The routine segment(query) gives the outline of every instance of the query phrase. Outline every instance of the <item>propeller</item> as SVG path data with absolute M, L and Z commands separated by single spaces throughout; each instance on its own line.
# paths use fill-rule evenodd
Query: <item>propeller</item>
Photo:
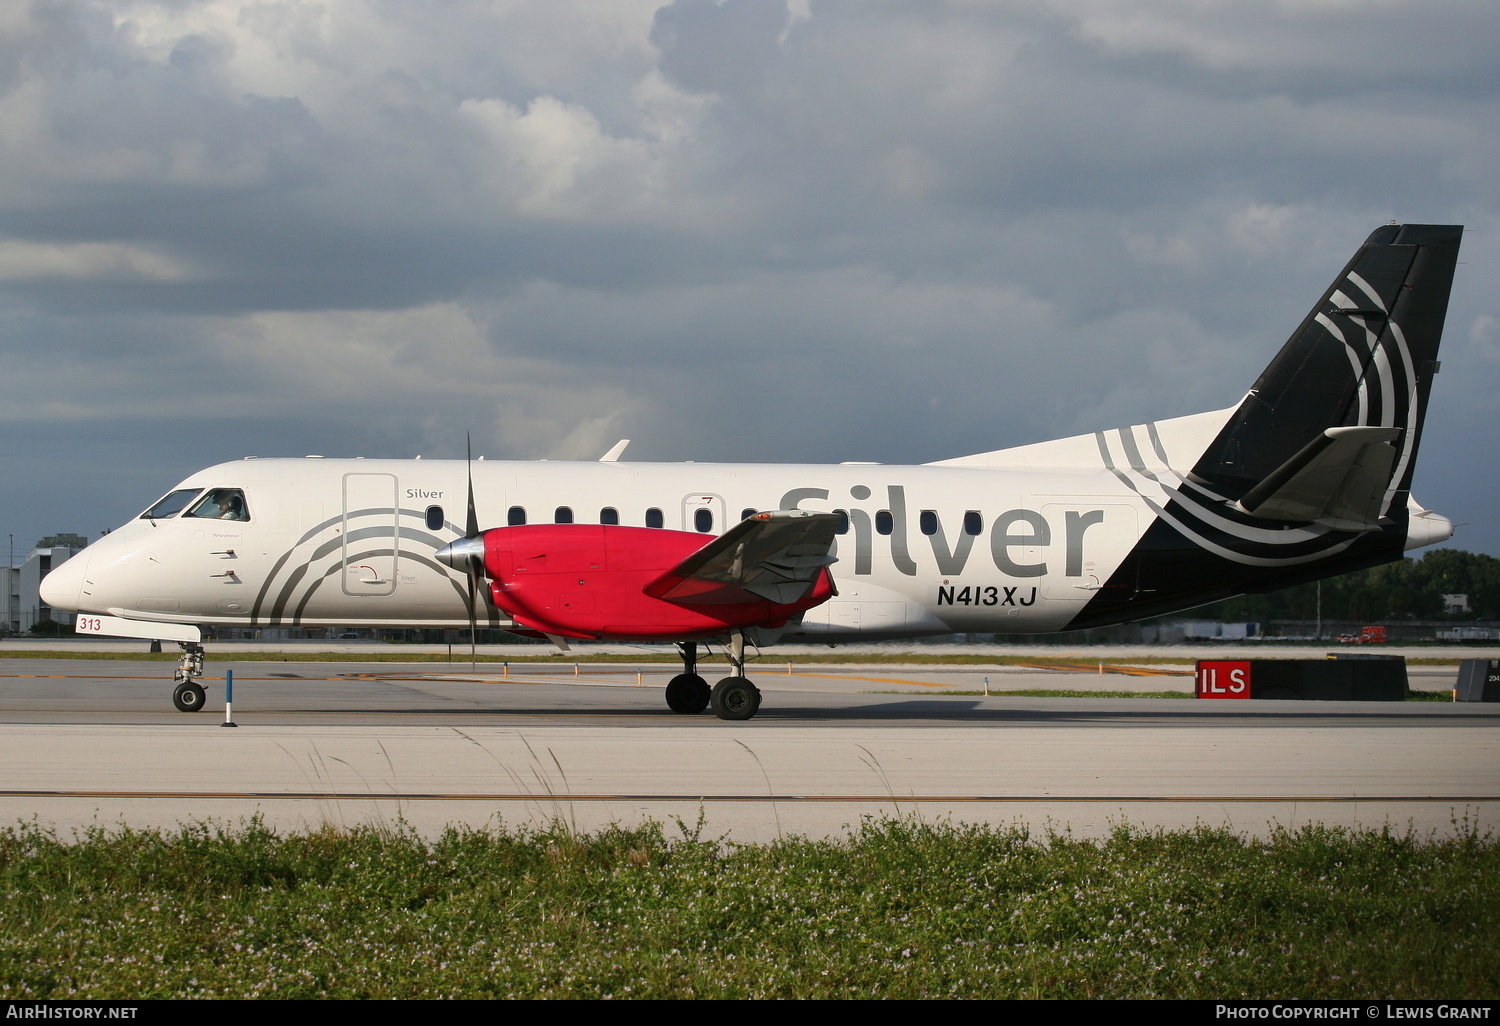
M 481 556 L 469 555 L 467 609 L 468 607 L 471 648 L 471 672 L 477 673 L 477 615 L 475 604 L 478 577 L 482 573 L 483 565 L 481 544 Z M 465 531 L 465 538 L 478 540 L 479 533 L 472 474 L 472 444 L 471 433 L 466 431 L 466 458 L 467 504 Z
M 468 584 L 468 612 L 471 647 L 471 667 L 477 671 L 477 624 L 476 595 L 484 570 L 484 545 L 478 523 L 472 472 L 472 437 L 466 432 L 467 505 L 464 537 L 440 548 L 435 554 L 436 558 L 452 568 L 466 573 Z

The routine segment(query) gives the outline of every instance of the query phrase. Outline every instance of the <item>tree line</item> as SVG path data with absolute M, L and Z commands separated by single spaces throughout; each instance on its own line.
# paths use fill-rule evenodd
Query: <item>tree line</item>
M 1445 620 L 1457 622 L 1500 619 L 1500 558 L 1453 549 L 1430 550 L 1420 560 L 1411 558 L 1321 581 L 1321 618 L 1326 621 Z M 1319 583 L 1309 583 L 1275 592 L 1244 596 L 1204 607 L 1195 615 L 1227 622 L 1278 620 L 1315 620 L 1319 615 Z M 1466 594 L 1470 612 L 1453 614 L 1446 613 L 1443 595 Z

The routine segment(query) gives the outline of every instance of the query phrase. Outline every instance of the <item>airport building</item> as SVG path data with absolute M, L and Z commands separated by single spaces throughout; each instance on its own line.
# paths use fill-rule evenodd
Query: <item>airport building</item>
M 43 538 L 18 561 L 12 554 L 4 568 L 3 585 L 0 589 L 0 633 L 29 633 L 35 624 L 51 620 L 70 627 L 74 619 L 74 613 L 53 610 L 41 601 L 39 591 L 41 581 L 56 567 L 87 546 L 88 539 L 77 534 L 65 533 Z

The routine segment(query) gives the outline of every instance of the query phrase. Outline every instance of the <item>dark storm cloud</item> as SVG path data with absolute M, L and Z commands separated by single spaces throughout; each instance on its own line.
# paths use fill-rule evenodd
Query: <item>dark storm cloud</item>
M 23 535 L 103 525 L 56 522 L 101 480 L 123 518 L 196 465 L 245 454 L 460 455 L 466 429 L 491 457 L 592 457 L 628 435 L 633 459 L 927 460 L 1234 403 L 1367 232 L 1388 219 L 1470 223 L 1417 484 L 1419 499 L 1472 524 L 1456 543 L 1500 552 L 1500 527 L 1483 519 L 1500 495 L 1464 458 L 1500 384 L 1500 310 L 1483 282 L 1500 260 L 1496 231 L 1500 72 L 1490 52 L 1500 21 L 1490 4 L 1351 1 L 1248 6 L 1216 2 L 786 3 L 776 0 L 532 3 L 170 3 L 77 0 L 16 5 L 0 18 L 0 414 L 7 441 L 0 474 L 30 483 L 0 508 Z M 69 449 L 54 476 L 36 459 L 48 438 Z

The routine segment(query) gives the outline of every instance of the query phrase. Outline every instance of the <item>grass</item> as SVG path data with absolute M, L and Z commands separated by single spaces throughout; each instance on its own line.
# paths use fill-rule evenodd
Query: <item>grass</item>
M 612 829 L 584 836 L 560 826 L 546 831 L 453 829 L 429 842 L 397 828 L 280 835 L 257 822 L 236 829 L 196 826 L 174 832 L 93 830 L 69 842 L 29 825 L 0 831 L 0 998 L 340 997 L 817 998 L 887 997 L 1494 998 L 1500 993 L 1500 846 L 1464 822 L 1446 839 L 1312 827 L 1252 841 L 1221 830 L 1141 831 L 1122 826 L 1100 843 L 1060 835 L 890 820 L 865 822 L 841 842 L 798 839 L 741 847 L 703 839 L 699 827 Z

